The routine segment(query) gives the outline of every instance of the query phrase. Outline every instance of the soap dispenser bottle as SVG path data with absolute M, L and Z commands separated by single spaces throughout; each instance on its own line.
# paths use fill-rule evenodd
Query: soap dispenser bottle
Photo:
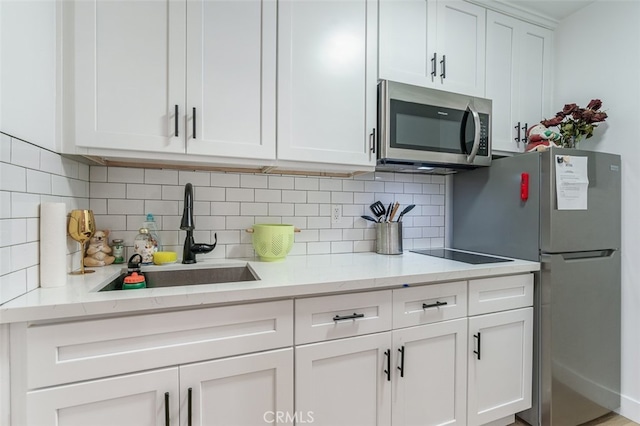
M 162 251 L 162 246 L 154 216 L 150 213 L 148 213 L 142 227 L 148 230 L 150 236 L 155 242 L 154 246 L 156 247 L 156 251 Z

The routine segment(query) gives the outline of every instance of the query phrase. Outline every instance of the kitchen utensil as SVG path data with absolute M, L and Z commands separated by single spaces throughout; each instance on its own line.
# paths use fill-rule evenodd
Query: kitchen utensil
M 392 222 L 395 215 L 399 207 L 399 202 L 396 202 L 393 207 L 391 213 L 389 217 L 389 222 Z
M 73 275 L 79 275 L 96 272 L 93 270 L 85 270 L 84 266 L 85 248 L 86 242 L 90 240 L 96 229 L 94 215 L 92 210 L 72 210 L 69 217 L 68 230 L 71 238 L 80 243 L 81 247 L 80 270 L 71 272 L 69 273 Z
M 378 220 L 373 218 L 373 217 L 366 215 L 362 215 L 361 218 L 363 218 L 363 219 L 377 223 L 378 221 Z
M 378 219 L 380 219 L 385 213 L 385 208 L 383 204 L 379 201 L 377 201 L 369 206 L 371 210 Z
M 393 203 L 390 203 L 387 209 L 386 210 L 384 218 L 384 222 L 388 222 L 388 219 L 392 209 Z
M 400 214 L 397 221 L 400 222 L 405 214 L 411 211 L 416 206 L 413 204 L 409 205 L 400 213 Z
M 257 224 L 250 228 L 246 229 L 246 233 L 253 233 L 252 242 L 254 250 L 261 260 L 266 261 L 274 261 L 283 260 L 292 248 L 294 241 L 294 232 L 300 232 L 300 229 L 296 228 L 292 225 L 282 224 Z
M 380 254 L 393 255 L 402 254 L 403 250 L 402 241 L 402 223 L 398 222 L 384 222 L 376 224 L 376 253 Z

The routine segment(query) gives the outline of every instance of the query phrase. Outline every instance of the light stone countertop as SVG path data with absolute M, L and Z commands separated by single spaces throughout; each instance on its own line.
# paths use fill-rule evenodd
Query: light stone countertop
M 282 262 L 263 262 L 257 259 L 235 259 L 205 260 L 193 265 L 176 264 L 146 267 L 142 269 L 181 269 L 244 265 L 248 264 L 261 280 L 233 283 L 211 284 L 103 292 L 97 291 L 117 277 L 126 265 L 113 265 L 96 269 L 95 273 L 82 276 L 69 276 L 67 285 L 55 288 L 39 288 L 0 306 L 0 323 L 62 319 L 94 315 L 119 314 L 220 304 L 245 302 L 344 292 L 389 288 L 530 272 L 540 270 L 540 263 L 521 260 L 509 262 L 474 265 L 417 254 L 405 251 L 402 255 L 379 255 L 375 253 L 361 253 L 290 256 Z

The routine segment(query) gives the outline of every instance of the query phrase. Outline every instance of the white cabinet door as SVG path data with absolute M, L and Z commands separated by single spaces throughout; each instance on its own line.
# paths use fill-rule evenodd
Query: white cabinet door
M 217 360 L 180 367 L 181 405 L 181 425 L 218 425 L 238 426 L 274 423 L 293 425 L 294 408 L 293 401 L 293 348 L 285 349 Z M 193 415 L 189 421 L 189 406 Z
M 187 153 L 250 158 L 275 159 L 276 79 L 276 0 L 216 1 L 202 0 L 187 3 Z
M 439 0 L 437 14 L 437 42 L 435 50 L 429 52 L 431 58 L 436 52 L 439 69 L 437 76 L 444 90 L 484 97 L 485 93 L 485 46 L 486 12 L 484 8 L 463 1 L 453 0 Z
M 178 368 L 170 368 L 69 385 L 28 392 L 26 398 L 26 424 L 33 425 L 70 426 L 110 426 L 114 425 L 129 426 L 166 426 L 166 416 L 168 416 L 170 424 L 178 424 L 179 416 Z
M 373 0 L 333 1 L 284 0 L 278 3 L 278 109 L 277 128 L 278 140 L 277 155 L 279 159 L 312 162 L 355 165 L 375 165 L 375 156 L 370 149 L 376 124 L 377 56 L 377 3 Z
M 393 331 L 393 338 L 396 361 L 394 365 L 392 408 L 394 426 L 429 425 L 466 425 L 467 318 Z
M 175 152 L 184 152 L 183 124 L 185 92 L 185 49 L 186 2 L 168 0 L 148 1 L 130 1 L 90 0 L 75 2 L 75 106 L 75 140 L 77 146 L 129 150 Z
M 550 118 L 552 39 L 552 31 L 491 11 L 487 11 L 487 48 L 486 97 L 493 99 L 492 148 L 499 151 L 522 152 L 525 148 L 525 133 L 528 128 L 546 118 Z
M 531 403 L 532 369 L 532 340 L 533 308 L 532 307 L 478 316 L 469 318 L 468 363 L 468 426 L 481 425 L 513 414 L 529 408 Z
M 394 367 L 390 359 L 391 332 L 386 332 L 296 347 L 296 376 L 295 380 L 296 398 L 296 412 L 305 414 L 312 413 L 313 425 L 328 426 L 391 425 L 391 379 Z
M 477 96 L 485 96 L 485 9 L 463 1 L 453 0 L 427 1 L 421 0 L 380 0 L 380 17 L 379 78 Z

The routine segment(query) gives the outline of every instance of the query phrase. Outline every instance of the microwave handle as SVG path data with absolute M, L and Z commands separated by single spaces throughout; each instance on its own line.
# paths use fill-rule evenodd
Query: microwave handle
M 481 126 L 480 117 L 478 112 L 470 102 L 467 109 L 472 113 L 474 124 L 475 129 L 474 134 L 474 143 L 471 152 L 467 157 L 467 162 L 472 164 L 479 149 L 480 141 L 480 128 Z

